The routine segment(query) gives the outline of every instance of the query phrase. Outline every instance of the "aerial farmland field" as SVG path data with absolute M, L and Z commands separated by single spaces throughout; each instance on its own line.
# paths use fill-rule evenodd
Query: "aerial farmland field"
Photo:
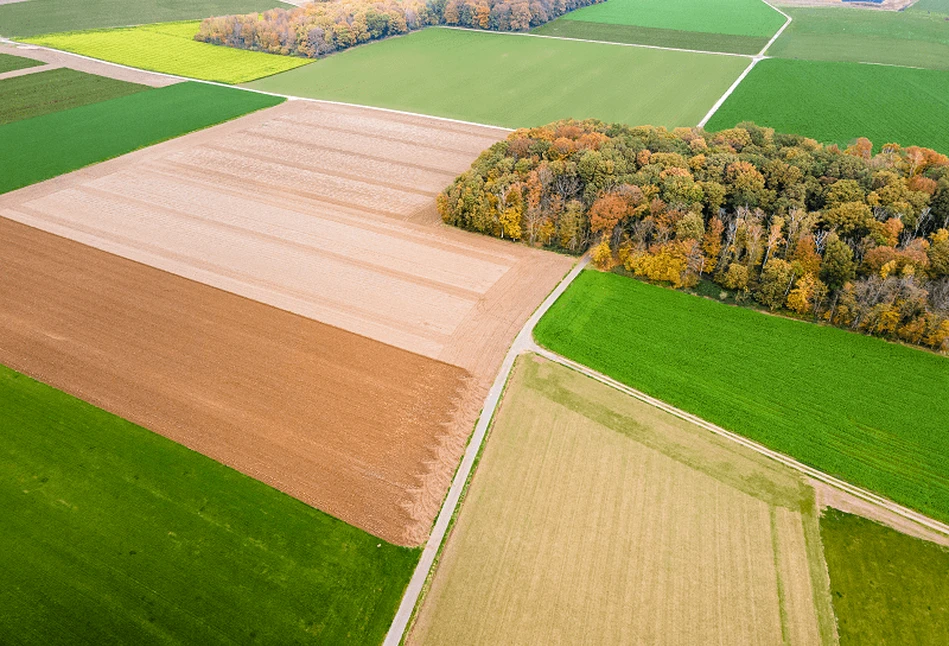
M 0 74 L 22 69 L 38 66 L 43 63 L 29 58 L 7 54 L 0 54 Z
M 149 89 L 145 86 L 93 75 L 65 68 L 58 68 L 47 71 L 39 71 L 31 74 L 0 80 L 0 125 L 77 107 L 139 92 Z
M 250 83 L 248 87 L 285 94 L 370 105 L 509 127 L 533 126 L 568 117 L 672 126 L 695 125 L 748 64 L 744 58 L 651 50 L 595 43 L 559 41 L 526 36 L 433 28 L 351 49 L 302 68 Z M 691 79 L 687 85 L 679 81 L 684 75 Z
M 54 48 L 137 68 L 198 79 L 228 83 L 242 83 L 309 64 L 307 59 L 216 46 L 194 41 L 200 23 L 195 21 L 150 25 L 127 28 L 60 33 L 31 37 L 27 42 Z
M 837 329 L 770 316 L 647 284 L 619 275 L 588 271 L 583 273 L 538 325 L 536 337 L 546 347 L 649 394 L 816 467 L 942 520 L 949 519 L 949 466 L 943 456 L 949 454 L 949 438 L 940 430 L 949 416 L 949 402 L 938 394 L 949 390 L 949 358 Z M 901 387 L 913 382 L 912 390 Z
M 792 474 L 753 454 L 564 367 L 527 355 L 519 359 L 487 445 L 408 642 L 412 644 L 494 644 L 507 643 L 832 644 L 835 636 L 812 491 Z
M 0 642 L 7 644 L 183 644 L 284 643 L 317 640 L 338 645 L 379 642 L 419 552 L 392 546 L 190 450 L 6 368 L 0 366 L 0 514 Z
M 712 131 L 732 127 L 745 120 L 780 131 L 800 134 L 828 143 L 848 144 L 858 137 L 868 137 L 878 149 L 887 143 L 928 147 L 949 154 L 949 129 L 931 126 L 949 111 L 949 71 L 914 69 L 838 62 L 768 59 L 760 62 L 717 111 L 705 127 Z

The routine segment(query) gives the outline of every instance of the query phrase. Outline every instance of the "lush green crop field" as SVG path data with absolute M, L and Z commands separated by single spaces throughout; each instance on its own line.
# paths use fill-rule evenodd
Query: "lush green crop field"
M 757 54 L 770 39 L 766 37 L 742 36 L 652 28 L 618 24 L 589 22 L 572 19 L 560 18 L 533 29 L 533 33 L 544 35 L 619 43 L 624 43 L 745 54 Z
M 27 75 L 0 80 L 0 125 L 24 119 L 69 109 L 150 89 L 145 86 L 89 74 L 66 68 L 60 68 Z
M 0 54 L 0 73 L 2 73 L 43 65 L 42 61 L 37 61 L 33 59 L 5 54 Z
M 937 70 L 922 70 L 850 63 L 768 59 L 759 63 L 720 108 L 707 125 L 707 129 L 716 130 L 732 127 L 741 121 L 750 121 L 782 131 L 801 134 L 829 143 L 847 144 L 859 136 L 868 137 L 878 148 L 886 143 L 895 142 L 904 145 L 921 145 L 949 154 L 949 128 L 941 127 L 949 110 L 949 72 Z
M 0 642 L 7 644 L 284 644 L 297 643 L 370 644 L 381 642 L 420 551 L 392 546 L 193 451 L 6 368 L 0 367 L 0 592 Z
M 672 126 L 695 125 L 747 65 L 743 58 L 662 51 L 592 43 L 552 40 L 526 36 L 434 28 L 354 48 L 313 64 L 249 84 L 254 88 L 286 94 L 364 104 L 511 127 L 541 125 L 560 118 L 571 117 Z
M 201 19 L 216 15 L 262 11 L 280 6 L 285 7 L 291 6 L 276 0 L 83 0 L 30 0 L 25 2 L 0 6 L 0 35 L 21 37 L 70 30 L 80 30 L 192 19 Z
M 54 34 L 29 38 L 29 42 L 143 69 L 197 79 L 233 83 L 242 83 L 305 65 L 311 61 L 307 59 L 249 51 L 197 42 L 192 39 L 199 29 L 199 21 L 148 25 L 140 27 Z
M 712 422 L 753 439 L 819 469 L 869 489 L 942 520 L 949 520 L 949 434 L 945 433 L 949 410 L 949 358 L 836 329 L 772 316 L 643 283 L 623 276 L 586 270 L 540 322 L 535 334 L 542 345 Z
M 603 3 L 583 7 L 564 16 L 566 20 L 625 25 L 671 30 L 764 37 L 769 38 L 783 25 L 786 19 L 779 13 L 759 0 L 609 0 Z
M 902 644 L 922 646 L 941 646 L 946 643 L 949 625 L 949 549 L 905 535 L 866 519 L 828 509 L 821 521 L 821 531 L 827 565 L 830 573 L 832 596 L 837 617 L 841 646 L 862 645 Z
M 793 18 L 793 22 L 768 51 L 769 55 L 778 57 L 836 61 L 861 61 L 949 70 L 949 23 L 944 16 L 936 16 L 918 12 L 869 11 L 855 8 L 801 8 L 786 10 Z
M 280 103 L 284 99 L 228 88 L 196 83 L 183 83 L 152 90 L 0 126 L 0 194 L 132 151 L 140 148 Z

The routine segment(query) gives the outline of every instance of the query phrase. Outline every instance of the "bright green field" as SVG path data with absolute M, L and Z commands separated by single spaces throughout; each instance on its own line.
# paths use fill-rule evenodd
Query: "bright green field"
M 2 73 L 43 65 L 42 61 L 37 61 L 33 59 L 5 54 L 0 54 L 0 73 Z
M 535 332 L 538 341 L 550 349 L 703 418 L 762 443 L 814 467 L 874 491 L 944 521 L 949 519 L 949 397 L 949 358 L 828 327 L 776 317 L 644 283 L 619 275 L 585 270 L 541 321 Z
M 617 43 L 624 43 L 743 54 L 756 54 L 768 43 L 769 37 L 742 36 L 653 28 L 619 24 L 588 22 L 563 17 L 535 28 L 532 32 L 543 35 L 592 40 Z
M 54 32 L 134 25 L 191 19 L 201 19 L 216 15 L 262 11 L 280 6 L 287 8 L 291 6 L 275 0 L 29 0 L 25 2 L 0 6 L 0 35 L 22 37 Z
M 566 14 L 563 19 L 568 20 L 647 27 L 659 29 L 764 37 L 770 38 L 786 22 L 783 16 L 760 0 L 609 0 L 603 3 L 587 6 Z
M 884 645 L 945 646 L 949 630 L 949 549 L 905 535 L 866 519 L 829 509 L 821 520 L 821 535 L 830 576 L 832 596 L 837 617 L 841 646 L 873 646 Z
M 720 108 L 705 127 L 712 131 L 732 127 L 741 121 L 749 121 L 781 131 L 805 135 L 825 142 L 846 145 L 859 136 L 867 137 L 878 147 L 891 142 L 929 147 L 944 153 L 949 152 L 949 129 L 943 126 L 949 110 L 949 71 L 921 70 L 849 63 L 768 59 L 759 63 Z
M 6 368 L 0 366 L 0 580 L 0 644 L 289 644 L 293 643 L 372 644 L 382 640 L 420 551 L 390 545 L 193 451 Z
M 404 36 L 361 46 L 332 56 L 305 67 L 251 83 L 250 87 L 279 93 L 362 104 L 511 127 L 541 125 L 560 118 L 596 118 L 629 123 L 680 126 L 695 125 L 746 66 L 744 58 L 705 55 L 536 38 L 525 36 L 431 28 Z
M 44 115 L 139 92 L 150 89 L 145 86 L 89 74 L 66 68 L 60 68 L 51 70 L 0 80 L 0 125 L 28 118 Z
M 228 88 L 196 83 L 181 83 L 163 88 L 153 89 L 122 97 L 0 126 L 0 194 L 31 184 L 168 139 L 280 103 L 284 99 Z
M 768 54 L 776 57 L 836 61 L 860 61 L 949 70 L 949 22 L 944 17 L 909 11 L 895 12 L 848 8 L 802 8 L 785 10 L 793 17 L 793 22 L 769 50 Z
M 249 51 L 197 42 L 192 39 L 199 29 L 199 22 L 182 22 L 147 25 L 141 27 L 44 35 L 27 39 L 28 42 L 68 51 L 112 62 L 148 70 L 192 78 L 227 83 L 242 83 L 305 65 L 311 61 L 303 58 Z

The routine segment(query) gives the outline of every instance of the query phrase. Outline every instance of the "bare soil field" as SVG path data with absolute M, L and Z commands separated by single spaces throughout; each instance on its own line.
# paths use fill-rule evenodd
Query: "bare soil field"
M 41 67 L 29 68 L 29 71 L 44 71 L 63 67 L 124 81 L 136 83 L 153 87 L 163 87 L 181 82 L 177 79 L 171 78 L 145 71 L 125 68 L 99 61 L 81 58 L 74 55 L 29 45 L 14 45 L 0 42 L 0 54 L 9 54 L 45 62 L 47 66 Z
M 410 644 L 515 644 L 538 643 L 591 644 L 835 644 L 836 635 L 825 565 L 822 557 L 813 492 L 796 475 L 767 460 L 561 366 L 528 355 L 519 360 L 487 446 L 410 637 Z

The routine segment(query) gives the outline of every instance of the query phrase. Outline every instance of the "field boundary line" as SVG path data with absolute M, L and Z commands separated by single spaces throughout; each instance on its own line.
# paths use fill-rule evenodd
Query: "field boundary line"
M 780 9 L 767 0 L 760 0 L 765 4 L 785 17 L 786 21 L 776 33 L 772 37 L 759 53 L 757 57 L 763 57 L 767 51 L 782 34 L 791 23 L 793 19 L 791 16 Z
M 517 36 L 589 43 L 595 44 L 648 49 L 708 55 L 728 56 L 744 58 L 752 58 L 756 55 L 706 50 L 700 50 L 633 43 L 625 43 L 549 35 L 526 32 L 506 32 L 476 29 L 465 27 L 446 25 L 437 25 L 428 28 L 445 29 L 508 36 Z
M 488 394 L 461 463 L 455 474 L 432 531 L 409 583 L 382 646 L 399 646 L 402 640 L 446 534 L 487 433 L 499 405 L 506 384 L 514 367 L 517 357 L 526 352 L 532 351 L 534 344 L 532 333 L 540 319 L 587 265 L 589 258 L 585 255 L 572 268 L 536 309 L 518 333 L 506 355 Z
M 795 459 L 736 433 L 732 432 L 620 382 L 606 375 L 547 349 L 533 341 L 531 351 L 545 358 L 575 370 L 602 383 L 672 415 L 732 441 L 780 463 L 811 478 L 897 515 L 916 524 L 949 537 L 949 525 L 943 523 L 856 485 L 851 484 L 800 462 Z

